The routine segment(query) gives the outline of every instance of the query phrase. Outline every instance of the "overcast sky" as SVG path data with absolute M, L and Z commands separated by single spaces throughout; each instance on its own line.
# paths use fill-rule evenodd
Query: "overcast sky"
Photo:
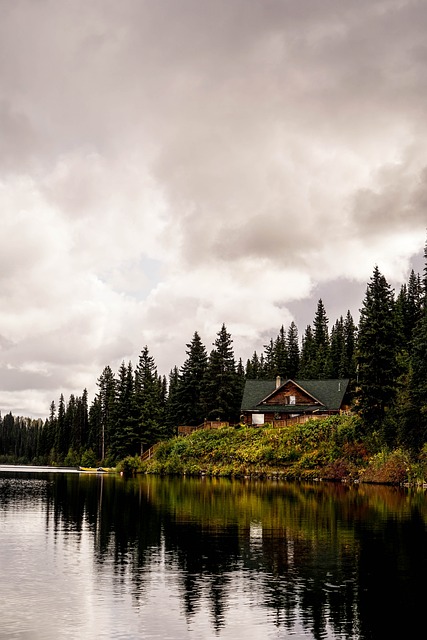
M 244 361 L 294 319 L 301 335 L 313 317 L 321 296 L 331 323 L 351 309 L 355 320 L 375 264 L 394 287 L 405 282 L 414 263 L 421 272 L 427 222 L 427 44 L 427 1 L 391 0 L 0 0 L 0 204 L 1 208 L 0 291 L 0 409 L 3 414 L 47 417 L 51 401 L 87 390 L 92 401 L 97 379 L 107 363 L 116 372 L 122 361 L 135 363 L 146 344 L 162 375 L 184 362 L 186 345 L 197 329 L 209 352 L 223 321 L 233 338 L 235 355 Z

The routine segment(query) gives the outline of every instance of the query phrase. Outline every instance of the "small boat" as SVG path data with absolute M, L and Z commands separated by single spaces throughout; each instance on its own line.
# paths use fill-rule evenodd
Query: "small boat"
M 85 467 L 79 466 L 79 470 L 84 472 L 95 473 L 110 473 L 115 471 L 115 469 L 114 468 L 102 467 Z

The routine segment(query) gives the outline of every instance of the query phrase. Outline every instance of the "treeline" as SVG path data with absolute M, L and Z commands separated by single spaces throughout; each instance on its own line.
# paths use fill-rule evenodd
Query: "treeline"
M 237 423 L 245 379 L 299 378 L 306 379 L 348 378 L 353 408 L 363 419 L 366 434 L 377 437 L 378 446 L 399 447 L 419 451 L 427 440 L 427 248 L 426 243 L 424 272 L 421 276 L 412 270 L 407 283 L 402 285 L 397 295 L 376 266 L 368 284 L 357 327 L 350 312 L 336 320 L 331 329 L 323 302 L 319 299 L 313 321 L 300 337 L 294 321 L 286 330 L 282 325 L 276 337 L 272 338 L 261 353 L 255 352 L 245 363 L 235 358 L 232 337 L 223 323 L 209 353 L 196 330 L 187 346 L 185 364 L 171 370 L 168 377 L 159 375 L 155 362 L 146 345 L 142 350 L 137 365 L 123 362 L 116 373 L 106 365 L 97 381 L 98 392 L 89 406 L 86 389 L 79 397 L 71 395 L 67 402 L 61 394 L 58 403 L 52 402 L 49 417 L 43 422 L 14 417 L 10 414 L 0 420 L 0 461 L 17 461 L 44 464 L 94 465 L 100 462 L 113 464 L 127 456 L 139 454 L 153 444 L 174 435 L 178 425 L 196 425 L 216 419 Z

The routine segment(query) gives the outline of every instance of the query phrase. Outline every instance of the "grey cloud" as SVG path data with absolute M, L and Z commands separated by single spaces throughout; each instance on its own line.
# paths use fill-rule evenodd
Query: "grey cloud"
M 195 328 L 214 334 L 213 325 L 229 319 L 239 328 L 239 343 L 249 347 L 250 340 L 289 315 L 289 308 L 302 318 L 309 307 L 277 307 L 279 283 L 287 283 L 286 301 L 329 293 L 331 302 L 350 304 L 345 291 L 356 291 L 374 264 L 376 252 L 391 253 L 408 225 L 421 239 L 403 242 L 402 259 L 407 262 L 424 241 L 427 155 L 421 141 L 425 139 L 426 60 L 425 29 L 427 5 L 423 2 L 315 0 L 188 0 L 0 1 L 0 192 L 2 211 L 1 352 L 14 372 L 7 384 L 21 388 L 54 383 L 69 388 L 110 361 L 136 355 L 146 341 L 165 366 L 177 363 Z M 262 317 L 246 318 L 253 296 L 263 295 Z M 153 278 L 138 266 L 148 259 L 160 261 Z M 49 375 L 25 372 L 31 361 L 47 367 Z M 348 289 L 333 282 L 348 273 Z M 136 280 L 121 289 L 123 277 Z M 363 261 L 353 258 L 363 248 Z
M 394 232 L 407 230 L 409 228 L 419 231 L 421 238 L 426 225 L 425 205 L 427 198 L 427 168 L 411 171 L 409 167 L 403 164 L 395 164 L 397 165 L 384 167 L 379 174 L 375 190 L 371 189 L 360 190 L 354 197 L 354 217 L 355 225 L 361 237 L 388 233 L 391 228 Z

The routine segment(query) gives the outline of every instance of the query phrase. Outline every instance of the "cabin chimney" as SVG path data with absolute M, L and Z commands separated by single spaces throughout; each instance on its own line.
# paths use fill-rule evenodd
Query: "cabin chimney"
M 280 387 L 281 383 L 281 377 L 278 375 L 276 378 L 276 389 L 278 389 Z

